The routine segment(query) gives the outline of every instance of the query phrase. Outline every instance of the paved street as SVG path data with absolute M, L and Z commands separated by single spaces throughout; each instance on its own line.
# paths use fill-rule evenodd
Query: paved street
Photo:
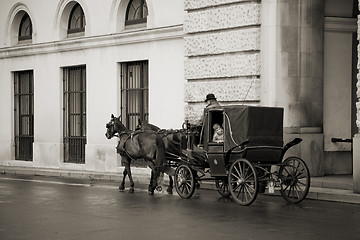
M 143 185 L 136 185 L 136 192 L 132 194 L 125 192 L 118 192 L 117 183 L 112 182 L 41 177 L 19 176 L 4 174 L 0 176 L 0 240 L 19 239 L 104 239 L 248 239 L 360 239 L 360 205 L 307 200 L 298 205 L 289 205 L 281 197 L 260 195 L 252 206 L 242 207 L 230 199 L 222 199 L 216 191 L 206 190 L 196 190 L 194 196 L 187 200 L 182 199 L 175 193 L 171 195 L 157 193 L 153 196 L 148 195 Z

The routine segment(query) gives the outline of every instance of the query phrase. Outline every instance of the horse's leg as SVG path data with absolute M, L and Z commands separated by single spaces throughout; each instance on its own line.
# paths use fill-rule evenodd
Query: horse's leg
M 157 174 L 157 172 L 156 168 L 157 168 L 153 162 L 148 160 L 148 165 L 151 170 L 151 175 L 150 182 L 148 187 L 148 191 L 150 195 L 153 195 L 154 193 L 154 191 L 157 185 L 157 179 L 159 174 Z
M 121 191 L 121 192 L 125 190 L 125 179 L 127 175 L 127 172 L 126 167 L 123 172 L 123 178 L 121 183 L 119 187 L 119 191 Z
M 173 179 L 171 175 L 169 175 L 169 187 L 167 189 L 167 193 L 169 194 L 173 194 Z
M 153 195 L 154 193 L 154 189 L 156 188 L 153 188 L 153 183 L 152 185 L 154 178 L 153 170 L 151 170 L 151 175 L 150 182 L 148 186 L 148 191 L 149 195 Z
M 129 191 L 130 193 L 134 193 L 134 183 L 132 177 L 131 168 L 130 170 L 130 165 L 129 163 L 128 168 L 127 170 L 130 183 L 130 187 Z
M 129 192 L 132 193 L 134 192 L 134 183 L 132 177 L 130 165 L 130 161 L 130 160 L 128 159 L 124 160 L 124 167 L 125 165 L 123 180 L 119 188 L 121 192 L 122 191 L 125 189 L 125 182 L 126 174 L 129 178 L 130 184 L 130 187 Z

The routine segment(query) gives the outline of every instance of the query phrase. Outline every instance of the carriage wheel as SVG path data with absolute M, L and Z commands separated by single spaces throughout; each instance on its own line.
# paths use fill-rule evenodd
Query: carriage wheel
M 240 204 L 245 206 L 250 205 L 254 202 L 257 196 L 258 192 L 258 184 L 256 171 L 252 165 L 248 160 L 244 159 L 239 159 L 232 163 L 229 172 L 228 180 L 229 182 L 229 189 L 233 198 Z
M 175 188 L 180 197 L 186 199 L 190 198 L 193 194 L 195 190 L 195 182 L 194 175 L 192 171 L 189 166 L 185 165 L 180 165 L 180 166 L 176 168 L 174 179 L 175 183 Z
M 298 203 L 302 201 L 307 195 L 309 191 L 310 185 L 310 176 L 308 168 L 303 160 L 299 158 L 295 157 L 289 157 L 284 161 L 279 170 L 279 178 L 281 181 L 281 188 L 280 190 L 282 197 L 290 203 Z
M 219 178 L 215 180 L 216 187 L 218 192 L 219 192 L 221 196 L 225 197 L 229 197 L 231 194 L 230 190 L 229 189 L 228 178 Z

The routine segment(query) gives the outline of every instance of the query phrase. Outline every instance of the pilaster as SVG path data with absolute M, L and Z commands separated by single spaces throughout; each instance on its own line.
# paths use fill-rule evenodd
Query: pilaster
M 357 77 L 358 81 L 356 85 L 357 87 L 357 93 L 356 91 L 357 98 L 356 108 L 357 110 L 356 119 L 357 130 L 358 128 L 358 133 L 354 135 L 353 142 L 353 184 L 354 192 L 356 193 L 360 193 L 360 136 L 359 132 L 360 126 L 360 75 L 358 72 Z M 357 39 L 360 40 L 360 16 L 358 16 L 358 18 Z M 357 67 L 359 73 L 360 65 L 360 43 L 358 46 L 358 62 Z M 360 9 L 360 2 L 359 4 L 359 11 Z

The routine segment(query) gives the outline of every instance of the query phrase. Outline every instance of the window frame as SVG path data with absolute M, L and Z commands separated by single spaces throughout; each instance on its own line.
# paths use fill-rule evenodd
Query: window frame
M 121 62 L 121 80 L 120 87 L 121 97 L 120 95 L 121 102 L 120 106 L 122 119 L 123 122 L 128 129 L 134 130 L 137 124 L 139 119 L 147 122 L 149 119 L 149 61 L 144 59 L 143 61 Z
M 70 163 L 85 164 L 85 146 L 87 142 L 87 128 L 86 123 L 87 119 L 86 106 L 86 65 L 81 65 L 77 66 L 63 67 L 63 132 L 64 154 L 64 163 Z
M 19 25 L 18 38 L 19 43 L 21 41 L 31 40 L 32 38 L 32 22 L 30 17 L 26 12 L 22 17 Z M 22 33 L 23 27 L 27 19 L 28 21 L 29 19 L 29 25 L 25 27 L 30 27 L 30 34 L 26 35 L 22 35 Z M 25 32 L 26 34 L 26 31 Z
M 15 156 L 15 160 L 33 161 L 33 153 L 34 131 L 34 79 L 33 70 L 26 70 L 24 71 L 18 71 L 14 72 L 14 138 Z
M 83 9 L 79 3 L 76 3 L 73 7 L 71 11 L 69 16 L 68 23 L 67 33 L 71 35 L 72 34 L 80 33 L 84 33 L 85 32 L 86 20 L 85 15 Z M 81 11 L 80 17 L 79 17 L 81 22 L 80 23 L 81 27 L 77 28 L 71 28 L 73 16 L 74 14 L 74 12 L 79 8 Z
M 127 6 L 125 16 L 125 26 L 135 25 L 142 24 L 140 25 L 145 24 L 147 23 L 148 9 L 147 5 L 146 0 L 139 0 L 140 1 L 140 5 L 139 8 L 141 8 L 140 14 L 141 12 L 141 17 L 139 18 L 129 19 L 130 7 L 132 7 L 133 2 L 138 0 L 131 0 L 130 0 Z M 143 15 L 144 11 L 144 6 L 146 9 L 147 15 L 145 16 Z

